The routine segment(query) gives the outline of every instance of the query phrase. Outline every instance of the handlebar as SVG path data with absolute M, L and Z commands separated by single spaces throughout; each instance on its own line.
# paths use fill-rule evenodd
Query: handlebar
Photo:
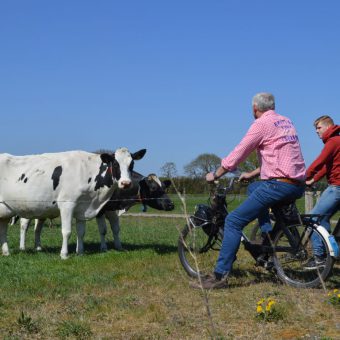
M 219 180 L 215 180 L 215 181 L 211 183 L 215 185 L 214 191 L 221 189 L 219 190 L 224 190 L 226 193 L 231 191 L 233 190 L 235 181 L 238 182 L 239 182 L 238 177 L 234 176 L 236 177 L 231 177 L 229 182 L 227 186 L 219 187 Z

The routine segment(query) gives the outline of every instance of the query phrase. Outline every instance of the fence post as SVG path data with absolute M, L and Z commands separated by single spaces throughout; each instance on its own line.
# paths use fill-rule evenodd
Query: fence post
M 314 204 L 313 203 L 313 192 L 311 191 L 305 191 L 305 213 L 309 214 L 308 213 L 312 210 Z
M 318 202 L 320 198 L 321 194 L 321 191 L 316 191 L 315 196 L 316 194 L 316 202 Z

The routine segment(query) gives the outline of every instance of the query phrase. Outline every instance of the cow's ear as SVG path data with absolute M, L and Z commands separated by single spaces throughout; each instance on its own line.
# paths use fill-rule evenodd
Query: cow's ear
M 133 160 L 139 160 L 143 158 L 147 150 L 146 149 L 142 149 L 136 152 L 131 154 Z
M 166 180 L 162 181 L 162 182 L 165 188 L 167 188 L 171 186 L 171 181 L 169 180 Z
M 114 161 L 115 159 L 114 154 L 102 153 L 100 156 L 101 159 L 103 163 L 109 164 L 110 163 Z

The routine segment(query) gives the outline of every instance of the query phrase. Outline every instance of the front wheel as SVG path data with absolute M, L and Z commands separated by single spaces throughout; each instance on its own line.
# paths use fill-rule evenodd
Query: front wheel
M 212 272 L 215 266 L 221 245 L 221 242 L 223 238 L 223 231 L 220 229 L 217 235 L 211 237 L 202 226 L 194 226 L 190 221 L 190 226 L 186 225 L 181 232 L 178 242 L 178 252 L 180 261 L 183 267 L 189 276 L 194 278 L 203 277 Z
M 324 239 L 318 231 L 314 230 L 308 237 L 304 237 L 307 228 L 303 225 L 293 225 L 287 227 L 288 232 L 291 236 L 289 241 L 287 234 L 282 230 L 279 231 L 273 241 L 275 250 L 273 256 L 273 260 L 277 273 L 277 274 L 281 281 L 297 288 L 309 288 L 316 287 L 323 283 L 330 274 L 334 263 L 334 259 L 330 256 L 328 247 Z M 313 259 L 313 243 L 311 239 L 313 233 L 315 233 L 319 238 L 325 250 L 324 262 L 315 266 L 314 268 L 307 264 L 310 259 Z M 291 244 L 295 242 L 296 247 Z

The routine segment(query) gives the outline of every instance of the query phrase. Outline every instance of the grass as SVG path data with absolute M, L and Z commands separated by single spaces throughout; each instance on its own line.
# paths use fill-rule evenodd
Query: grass
M 95 221 L 88 222 L 84 256 L 75 256 L 75 229 L 70 240 L 70 260 L 60 261 L 61 234 L 58 220 L 53 228 L 45 227 L 42 235 L 43 253 L 32 251 L 34 242 L 32 229 L 28 232 L 26 252 L 19 252 L 19 226 L 9 227 L 9 245 L 12 254 L 8 257 L 0 257 L 0 339 L 209 339 L 213 337 L 223 339 L 339 339 L 340 325 L 339 309 L 330 303 L 327 293 L 340 286 L 340 264 L 335 267 L 333 276 L 327 283 L 327 292 L 321 289 L 298 290 L 281 284 L 271 275 L 253 265 L 253 261 L 244 250 L 240 249 L 228 290 L 209 292 L 208 297 L 216 333 L 212 332 L 205 310 L 202 292 L 189 288 L 189 280 L 179 263 L 177 253 L 178 228 L 182 228 L 185 222 L 183 218 L 155 218 L 121 217 L 121 237 L 125 252 L 115 251 L 111 240 L 108 253 L 99 253 L 99 236 Z M 263 322 L 256 318 L 257 302 L 263 298 L 274 298 L 282 316 L 275 322 Z

